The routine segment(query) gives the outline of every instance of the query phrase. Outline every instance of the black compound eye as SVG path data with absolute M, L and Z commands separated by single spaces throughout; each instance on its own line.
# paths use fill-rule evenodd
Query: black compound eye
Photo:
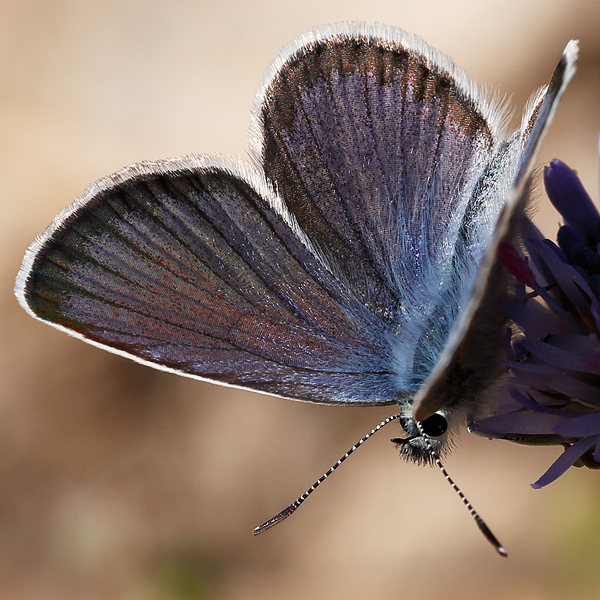
M 421 428 L 424 434 L 430 437 L 438 437 L 444 434 L 448 427 L 448 420 L 441 414 L 435 413 L 420 423 Z

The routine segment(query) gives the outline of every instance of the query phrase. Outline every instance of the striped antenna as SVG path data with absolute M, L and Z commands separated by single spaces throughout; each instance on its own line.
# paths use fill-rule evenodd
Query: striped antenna
M 429 451 L 438 468 L 440 469 L 446 480 L 457 494 L 464 504 L 475 521 L 480 530 L 487 539 L 501 556 L 507 557 L 508 555 L 506 550 L 492 532 L 457 485 L 449 475 L 442 463 L 437 453 L 433 448 L 431 444 L 428 436 L 424 433 L 420 423 L 416 422 L 419 431 L 426 442 Z
M 345 460 L 367 440 L 383 427 L 392 421 L 398 419 L 400 415 L 399 414 L 388 417 L 384 420 L 363 437 L 363 438 L 354 445 L 325 473 L 307 490 L 297 499 L 291 504 L 279 513 L 264 523 L 253 530 L 254 535 L 258 535 L 276 525 L 291 515 L 325 479 L 329 477 Z

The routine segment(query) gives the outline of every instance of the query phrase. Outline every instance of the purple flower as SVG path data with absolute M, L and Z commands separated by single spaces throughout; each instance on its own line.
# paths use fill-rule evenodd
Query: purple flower
M 573 465 L 600 469 L 600 215 L 574 171 L 559 160 L 555 160 L 545 169 L 544 176 L 546 191 L 551 202 L 563 217 L 565 223 L 558 231 L 556 244 L 545 238 L 528 219 L 523 221 L 523 241 L 526 258 L 512 246 L 501 248 L 500 259 L 514 277 L 515 289 L 514 299 L 505 302 L 504 308 L 512 323 L 508 338 L 507 378 L 498 392 L 491 415 L 471 424 L 471 429 L 482 435 L 528 444 L 555 444 L 564 446 L 564 452 L 532 487 L 539 488 L 551 483 Z

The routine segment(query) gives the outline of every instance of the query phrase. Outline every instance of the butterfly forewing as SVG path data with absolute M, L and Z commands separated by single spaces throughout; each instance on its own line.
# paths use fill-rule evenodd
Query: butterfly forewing
M 79 337 L 156 366 L 202 378 L 309 401 L 382 404 L 395 401 L 386 335 L 353 299 L 340 290 L 331 274 L 303 243 L 288 222 L 245 179 L 217 166 L 181 165 L 174 169 L 159 164 L 130 168 L 125 176 L 113 176 L 53 227 L 39 244 L 29 270 L 23 273 L 25 302 L 36 316 L 74 332 Z

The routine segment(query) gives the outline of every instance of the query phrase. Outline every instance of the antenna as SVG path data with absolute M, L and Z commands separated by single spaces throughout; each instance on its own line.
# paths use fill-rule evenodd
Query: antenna
M 326 479 L 356 450 L 367 440 L 383 427 L 392 421 L 401 418 L 399 414 L 386 418 L 354 445 L 326 472 L 307 490 L 292 503 L 279 513 L 253 530 L 254 535 L 258 535 L 273 527 L 293 514 L 315 489 Z M 429 453 L 447 481 L 462 501 L 475 521 L 481 532 L 501 556 L 508 556 L 507 552 L 468 500 L 449 475 L 442 463 L 437 453 L 433 448 L 429 436 L 425 434 L 420 422 L 415 421 L 421 437 L 425 440 Z M 395 443 L 404 443 L 419 436 L 413 436 L 406 438 L 398 438 L 391 440 Z
M 356 450 L 368 439 L 387 424 L 394 420 L 398 419 L 400 415 L 398 414 L 387 418 L 380 423 L 368 433 L 359 441 L 354 445 L 325 473 L 307 490 L 291 504 L 279 513 L 264 523 L 253 530 L 254 535 L 258 535 L 276 525 L 291 515 L 326 478 L 330 475 Z
M 475 521 L 480 530 L 484 536 L 492 545 L 501 556 L 507 557 L 508 553 L 486 524 L 460 489 L 451 478 L 443 465 L 437 453 L 432 446 L 428 436 L 424 434 L 420 421 L 415 421 L 422 436 L 425 440 L 429 451 L 436 464 L 441 471 L 447 481 L 462 501 Z

